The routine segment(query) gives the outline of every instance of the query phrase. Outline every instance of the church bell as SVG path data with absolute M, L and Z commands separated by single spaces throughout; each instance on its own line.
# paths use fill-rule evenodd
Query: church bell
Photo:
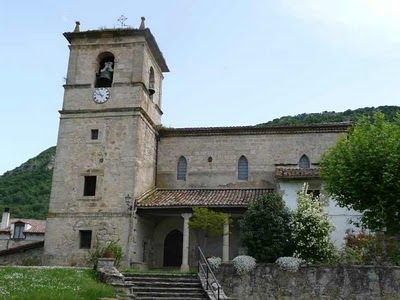
M 96 82 L 98 87 L 110 87 L 112 83 L 113 79 L 113 62 L 105 62 L 103 67 L 96 76 Z

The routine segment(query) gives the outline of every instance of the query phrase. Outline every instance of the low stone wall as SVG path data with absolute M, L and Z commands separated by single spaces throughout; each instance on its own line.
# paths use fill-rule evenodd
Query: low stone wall
M 302 267 L 298 272 L 293 272 L 283 271 L 273 264 L 258 264 L 255 270 L 249 274 L 240 276 L 235 273 L 233 265 L 229 264 L 224 264 L 216 274 L 225 292 L 228 296 L 243 300 L 286 299 L 286 300 L 297 299 L 400 299 L 400 267 L 370 266 L 348 266 L 332 267 L 314 266 Z
M 13 253 L 2 255 L 0 255 L 0 265 L 29 265 L 27 266 L 41 265 L 42 263 L 43 247 L 39 248 L 29 249 L 21 251 L 20 251 Z

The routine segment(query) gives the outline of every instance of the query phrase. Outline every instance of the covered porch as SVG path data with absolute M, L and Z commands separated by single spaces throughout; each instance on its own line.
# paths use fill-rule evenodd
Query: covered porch
M 223 262 L 227 262 L 243 252 L 241 246 L 239 230 L 239 221 L 246 209 L 248 203 L 264 194 L 273 192 L 269 189 L 199 189 L 173 190 L 157 189 L 138 199 L 133 238 L 133 249 L 131 266 L 143 268 L 179 268 L 183 271 L 189 270 L 189 268 L 197 266 L 198 256 L 197 248 L 201 243 L 202 239 L 198 232 L 189 229 L 189 221 L 193 214 L 193 207 L 205 207 L 227 214 L 231 220 L 231 224 L 225 224 L 222 236 L 208 237 L 206 248 L 202 250 L 207 257 L 214 256 L 221 257 Z

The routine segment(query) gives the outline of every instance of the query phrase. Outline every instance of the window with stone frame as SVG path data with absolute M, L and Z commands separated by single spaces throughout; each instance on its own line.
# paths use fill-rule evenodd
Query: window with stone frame
M 14 223 L 13 239 L 25 239 L 24 228 L 25 230 L 25 223 L 21 222 L 18 222 Z
M 304 169 L 306 169 L 310 168 L 310 161 L 306 154 L 302 155 L 299 161 L 299 168 Z
M 83 196 L 95 196 L 96 194 L 96 188 L 97 176 L 84 176 L 84 187 Z
M 244 155 L 240 157 L 238 163 L 238 180 L 243 180 L 247 181 L 248 179 L 248 161 L 247 159 Z
M 187 173 L 187 161 L 185 157 L 183 156 L 181 156 L 178 161 L 177 170 L 177 180 L 181 180 L 186 181 Z
M 89 249 L 91 248 L 92 238 L 92 231 L 90 230 L 81 230 L 79 231 L 80 239 L 80 249 Z

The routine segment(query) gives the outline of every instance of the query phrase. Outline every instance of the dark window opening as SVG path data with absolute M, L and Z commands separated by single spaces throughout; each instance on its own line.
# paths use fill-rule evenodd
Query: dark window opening
M 310 161 L 308 157 L 306 155 L 302 155 L 302 156 L 299 161 L 299 168 L 303 169 L 307 169 L 310 168 Z
M 25 227 L 25 223 L 19 222 L 18 222 L 14 224 L 14 228 L 13 239 L 25 239 L 24 231 Z
M 186 181 L 187 167 L 187 161 L 185 157 L 181 156 L 179 159 L 177 169 L 177 180 L 181 180 Z
M 91 247 L 92 235 L 92 231 L 90 230 L 81 230 L 79 231 L 80 235 L 80 249 L 90 249 Z
M 84 196 L 95 196 L 97 176 L 85 176 L 84 186 Z
M 110 53 L 104 53 L 106 54 L 102 54 L 99 58 L 99 68 L 97 73 L 96 74 L 96 80 L 95 87 L 112 87 L 114 68 L 114 56 Z
M 239 159 L 238 164 L 238 180 L 248 180 L 248 161 L 246 157 L 245 156 L 241 156 Z
M 91 139 L 94 140 L 98 140 L 99 134 L 99 130 L 97 129 L 92 129 L 91 132 Z

